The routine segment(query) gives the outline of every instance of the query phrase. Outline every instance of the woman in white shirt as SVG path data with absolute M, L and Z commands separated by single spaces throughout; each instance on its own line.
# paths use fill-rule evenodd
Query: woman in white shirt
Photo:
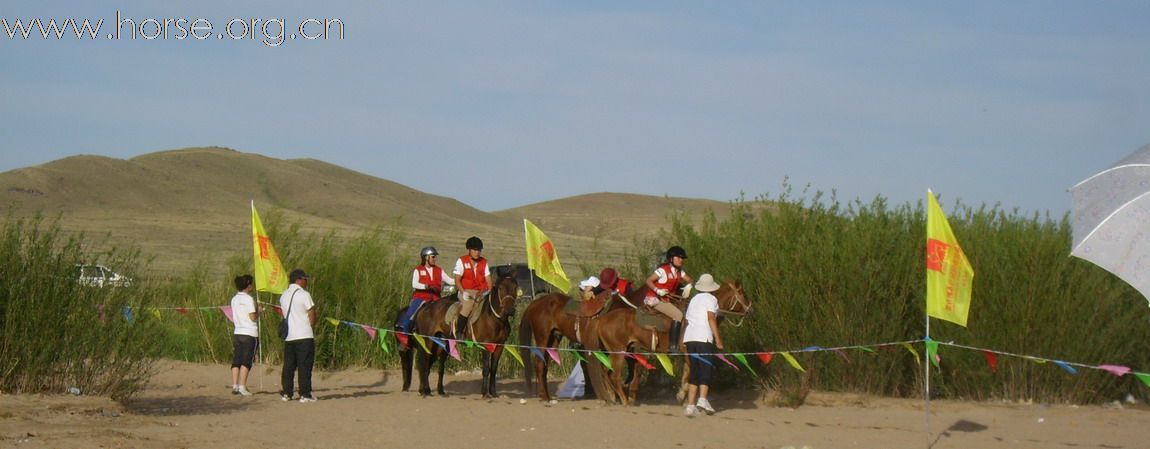
M 685 412 L 687 416 L 696 416 L 700 409 L 709 415 L 716 412 L 707 399 L 708 392 L 714 369 L 714 358 L 710 355 L 722 349 L 723 345 L 717 322 L 717 316 L 719 309 L 717 298 L 712 293 L 720 287 L 710 274 L 702 274 L 694 286 L 700 293 L 692 298 L 686 311 L 685 316 L 687 323 L 683 338 L 688 354 L 695 354 L 712 363 L 707 363 L 695 357 L 689 357 L 690 371 L 688 382 L 687 406 Z

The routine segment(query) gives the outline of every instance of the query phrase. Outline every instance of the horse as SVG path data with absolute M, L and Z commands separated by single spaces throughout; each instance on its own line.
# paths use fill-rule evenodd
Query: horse
M 484 398 L 496 398 L 496 375 L 500 359 L 504 350 L 504 344 L 510 335 L 511 329 L 510 319 L 515 313 L 518 286 L 514 272 L 503 275 L 495 281 L 495 286 L 480 309 L 475 309 L 473 313 L 479 312 L 479 316 L 471 319 L 465 335 L 489 349 L 483 352 L 481 393 Z
M 636 399 L 640 382 L 635 379 L 625 383 L 622 377 L 624 366 L 633 362 L 620 353 L 630 352 L 636 347 L 653 352 L 667 352 L 669 344 L 667 333 L 637 324 L 637 311 L 631 308 L 619 308 L 612 310 L 590 324 L 587 329 L 584 340 L 589 350 L 608 351 L 612 369 L 604 373 L 604 368 L 597 364 L 590 364 L 590 381 L 596 389 L 603 392 L 601 398 L 610 404 L 617 401 L 630 406 Z M 739 282 L 725 280 L 717 291 L 713 292 L 718 300 L 721 315 L 744 317 L 750 313 L 752 304 L 746 297 Z M 689 366 L 684 364 L 683 375 L 678 396 L 685 392 Z M 664 321 L 670 321 L 664 317 Z
M 557 291 L 535 298 L 525 311 L 520 323 L 519 336 L 519 344 L 524 357 L 532 359 L 533 363 L 526 364 L 523 371 L 527 391 L 532 391 L 533 376 L 539 385 L 538 393 L 539 399 L 549 403 L 552 399 L 547 384 L 547 368 L 550 361 L 545 357 L 532 357 L 527 347 L 557 348 L 562 339 L 566 338 L 574 344 L 581 344 L 580 337 L 584 329 L 595 317 L 578 317 L 566 312 L 565 308 L 571 299 L 569 295 Z M 603 309 L 608 310 L 619 307 L 623 301 L 615 300 L 613 292 L 603 290 L 596 299 L 604 299 L 604 295 L 609 295 Z M 648 287 L 642 286 L 623 298 L 631 304 L 638 304 L 646 294 Z
M 509 273 L 496 279 L 494 288 L 485 301 L 488 305 L 474 311 L 480 313 L 468 326 L 485 338 L 493 338 L 487 343 L 497 343 L 496 353 L 484 355 L 484 393 L 493 392 L 495 369 L 502 351 L 501 343 L 505 341 L 510 330 L 508 309 L 514 311 L 514 302 L 518 286 L 513 276 Z M 446 396 L 443 382 L 446 360 L 449 355 L 447 349 L 433 342 L 427 342 L 427 351 L 422 351 L 409 340 L 415 336 L 404 338 L 396 334 L 397 345 L 400 349 L 400 355 L 403 374 L 403 384 L 402 391 L 410 391 L 413 352 L 419 352 L 419 374 L 420 384 L 419 391 L 422 396 L 430 396 L 429 378 L 432 365 L 438 363 L 437 395 Z M 454 326 L 444 322 L 449 309 L 454 305 L 460 304 L 456 293 L 436 301 L 425 303 L 415 315 L 410 333 L 439 338 L 452 335 Z M 499 305 L 491 304 L 490 294 L 495 294 Z M 505 328 L 504 334 L 500 338 L 499 331 L 500 322 Z M 404 309 L 400 309 L 397 315 L 397 322 Z M 455 340 L 462 340 L 465 336 L 460 336 Z M 491 388 L 486 388 L 489 381 Z

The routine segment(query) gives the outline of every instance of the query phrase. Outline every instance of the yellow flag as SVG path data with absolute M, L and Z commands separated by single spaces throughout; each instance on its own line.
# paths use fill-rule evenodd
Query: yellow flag
M 288 279 L 278 256 L 262 224 L 252 201 L 252 234 L 254 253 L 254 277 L 256 290 L 279 294 L 286 290 L 288 283 Z
M 929 316 L 950 321 L 966 328 L 969 309 L 974 272 L 953 233 L 942 210 L 932 192 L 928 191 L 927 241 L 926 248 L 926 270 L 927 283 L 926 308 Z
M 787 362 L 795 369 L 802 372 L 806 372 L 805 370 L 799 363 L 790 353 L 786 352 L 779 353 L 784 357 Z
M 571 283 L 563 270 L 554 247 L 550 239 L 529 220 L 524 219 L 527 257 L 529 269 L 535 270 L 536 275 L 540 278 L 556 287 L 562 292 L 567 292 L 570 288 Z

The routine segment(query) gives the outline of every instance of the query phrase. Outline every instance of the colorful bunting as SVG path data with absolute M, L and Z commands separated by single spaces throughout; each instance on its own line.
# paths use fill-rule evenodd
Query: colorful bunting
M 511 349 L 503 352 L 510 354 L 520 365 L 522 368 L 524 365 L 524 361 L 519 353 L 519 351 L 512 348 L 508 348 Z M 495 351 L 495 345 L 490 343 L 487 344 L 491 345 L 489 349 L 493 354 Z
M 714 354 L 715 357 L 724 362 L 728 365 L 735 369 L 737 371 L 740 369 L 721 354 Z
M 997 355 L 992 352 L 984 350 L 982 352 L 987 362 L 992 373 L 997 373 Z
M 390 350 L 386 342 L 388 340 L 384 337 L 386 336 L 386 331 L 384 331 L 384 335 L 381 335 L 379 339 L 378 338 L 381 349 L 387 354 L 390 354 Z M 396 333 L 397 337 L 402 336 L 406 340 L 406 336 Z
M 187 309 L 182 307 L 179 307 L 175 309 L 177 312 L 183 315 L 187 315 L 188 314 L 188 310 Z
M 901 343 L 901 346 L 914 355 L 916 361 L 921 358 L 921 357 L 917 351 L 908 343 Z
M 738 360 L 747 370 L 751 375 L 757 378 L 757 374 L 749 364 L 744 354 L 739 353 L 735 353 L 731 355 Z
M 235 322 L 232 309 L 231 306 L 219 306 L 219 308 L 230 322 L 234 323 Z
M 689 354 L 690 357 L 700 361 L 708 365 L 713 366 L 714 366 L 714 363 L 709 360 L 705 357 L 698 354 L 692 354 Z
M 431 352 L 423 336 L 416 334 L 412 334 L 415 338 L 417 342 L 422 348 L 426 353 L 430 354 Z
M 369 335 L 370 339 L 370 340 L 374 340 L 376 338 L 377 332 L 376 334 L 376 329 L 370 326 L 363 324 L 358 325 Z
M 940 358 L 938 354 L 938 342 L 927 338 L 924 342 L 925 348 L 926 348 L 927 356 L 931 363 L 933 365 L 938 369 L 939 367 Z
M 867 352 L 873 355 L 874 354 L 876 354 L 876 351 L 868 347 L 863 346 L 858 348 L 859 349 L 865 352 Z
M 497 348 L 496 344 L 490 343 L 484 343 L 483 345 L 486 350 L 490 353 L 494 354 L 496 352 Z M 518 352 L 514 350 L 510 351 L 508 352 Z
M 842 349 L 833 349 L 833 351 L 843 359 L 846 363 L 850 363 L 851 362 L 849 358 L 846 354 Z
M 340 320 L 332 318 L 326 318 L 326 321 L 330 323 L 330 324 L 334 326 L 338 326 L 341 323 Z
M 674 376 L 673 366 L 669 358 L 666 354 L 656 353 L 656 357 L 660 364 L 667 373 L 669 375 Z
M 802 372 L 806 372 L 805 370 L 791 354 L 787 352 L 782 352 L 780 353 L 793 368 Z
M 547 363 L 547 359 L 541 351 L 537 348 L 531 347 L 533 348 L 529 348 L 530 353 L 534 356 L 539 358 L 542 362 Z
M 431 340 L 434 343 L 442 348 L 442 349 L 446 350 L 448 349 L 447 345 L 442 338 L 431 336 L 426 337 Z
M 556 364 L 562 365 L 562 363 L 559 355 L 557 350 L 554 348 L 547 348 L 547 352 L 551 359 L 555 361 Z
M 1111 365 L 1100 365 L 1096 368 L 1104 370 L 1113 374 L 1120 377 L 1130 372 L 1131 372 L 1131 368 L 1125 366 Z
M 149 308 L 148 310 L 157 320 L 161 320 L 162 318 L 159 309 L 155 308 Z
M 409 335 L 405 333 L 399 332 L 395 332 L 395 336 L 400 346 L 405 347 L 410 347 L 409 339 Z
M 1148 387 L 1150 387 L 1150 374 L 1135 372 L 1134 375 L 1144 384 Z
M 767 365 L 770 364 L 773 358 L 773 354 L 771 353 L 756 353 L 757 356 L 763 364 L 763 365 Z
M 1054 361 L 1054 363 L 1072 375 L 1077 375 L 1077 370 L 1065 362 L 1057 360 Z
M 457 340 L 448 340 L 449 352 L 450 356 L 457 360 L 457 361 L 461 361 L 461 357 L 457 347 Z
M 586 363 L 589 361 L 583 356 L 582 351 L 576 350 L 571 351 L 573 352 L 577 359 L 584 363 Z
M 614 369 L 613 365 L 610 361 L 607 355 L 601 352 L 596 351 L 592 351 L 592 353 L 603 365 L 607 367 L 608 370 L 613 371 Z
M 655 368 L 646 358 L 638 354 L 632 353 L 628 353 L 627 356 L 629 356 L 635 360 L 643 367 L 648 370 L 654 370 Z
M 131 323 L 134 321 L 134 316 L 131 307 L 125 306 L 121 308 L 121 312 L 126 322 Z

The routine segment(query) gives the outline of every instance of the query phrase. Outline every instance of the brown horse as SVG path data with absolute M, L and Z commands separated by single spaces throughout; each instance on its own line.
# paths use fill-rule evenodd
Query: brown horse
M 504 350 L 503 344 L 507 341 L 511 331 L 510 319 L 515 312 L 518 285 L 513 272 L 499 278 L 495 281 L 496 285 L 480 310 L 474 310 L 473 314 L 479 312 L 479 316 L 471 320 L 466 333 L 473 340 L 494 350 L 487 350 L 483 351 L 482 371 L 483 377 L 481 391 L 484 398 L 496 397 L 496 375 L 500 359 Z
M 600 398 L 610 403 L 618 401 L 630 406 L 637 396 L 640 380 L 631 380 L 626 388 L 622 376 L 626 364 L 632 363 L 621 353 L 633 352 L 637 349 L 653 352 L 668 352 L 668 334 L 636 324 L 636 310 L 628 307 L 614 309 L 589 325 L 583 338 L 588 349 L 608 352 L 613 369 L 607 370 L 600 364 L 590 364 L 590 381 L 600 393 Z M 745 296 L 741 287 L 737 282 L 726 280 L 714 294 L 718 300 L 720 314 L 744 317 L 751 312 L 751 303 Z M 685 363 L 680 391 L 684 391 L 688 373 Z
M 403 373 L 403 391 L 408 391 L 411 383 L 412 361 L 413 353 L 419 352 L 419 391 L 422 396 L 430 396 L 429 378 L 432 365 L 438 362 L 438 372 L 437 395 L 446 396 L 443 381 L 448 350 L 433 341 L 426 341 L 426 337 L 433 337 L 439 339 L 452 336 L 453 328 L 445 323 L 445 317 L 449 308 L 458 303 L 457 295 L 453 294 L 440 300 L 424 304 L 414 317 L 412 334 L 424 336 L 428 351 L 424 351 L 414 340 L 414 336 L 410 337 L 406 345 L 399 341 L 400 337 L 396 336 L 399 348 Z M 484 394 L 489 392 L 487 386 L 489 375 L 493 391 L 495 371 L 502 348 L 501 344 L 506 340 L 510 330 L 508 308 L 513 311 L 518 286 L 513 276 L 507 275 L 495 279 L 495 288 L 491 291 L 484 307 L 473 311 L 481 313 L 469 327 L 486 343 L 497 343 L 496 352 L 484 355 Z M 500 323 L 506 328 L 501 337 L 499 331 Z M 403 310 L 397 314 L 397 322 Z M 495 295 L 494 302 L 489 296 Z
M 586 336 L 585 329 L 596 318 L 590 317 L 579 318 L 564 311 L 571 297 L 562 293 L 554 292 L 535 298 L 525 311 L 521 320 L 519 332 L 519 344 L 524 358 L 532 359 L 533 363 L 525 364 L 524 375 L 527 391 L 532 391 L 533 376 L 538 383 L 538 397 L 545 402 L 552 400 L 547 384 L 547 369 L 550 361 L 545 357 L 533 357 L 526 347 L 557 348 L 562 339 L 566 338 L 574 344 L 581 344 L 580 336 Z M 632 304 L 640 304 L 647 291 L 647 287 L 643 286 L 627 295 L 626 300 Z M 620 300 L 612 295 L 603 309 L 628 308 Z M 611 295 L 611 292 L 604 291 L 599 295 Z

